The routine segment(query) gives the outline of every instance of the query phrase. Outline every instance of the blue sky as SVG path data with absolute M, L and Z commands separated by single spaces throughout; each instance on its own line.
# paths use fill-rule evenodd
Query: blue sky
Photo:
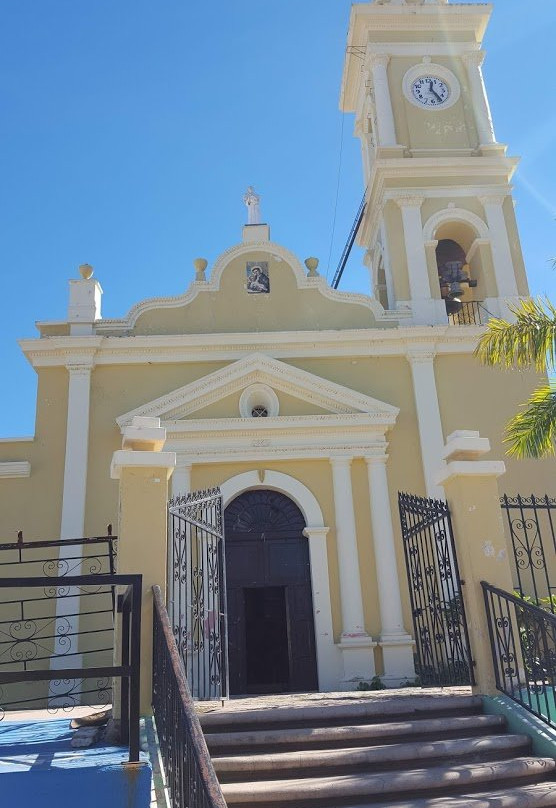
M 103 316 L 120 316 L 144 296 L 181 294 L 192 278 L 192 259 L 202 255 L 210 261 L 238 240 L 245 217 L 242 194 L 249 183 L 261 193 L 264 219 L 271 224 L 272 237 L 301 256 L 317 255 L 325 272 L 330 252 L 333 273 L 363 190 L 358 142 L 353 137 L 351 115 L 342 122 L 338 97 L 350 3 L 343 0 L 213 0 L 212 4 L 174 0 L 4 0 L 0 40 L 0 269 L 3 282 L 1 352 L 6 388 L 0 398 L 0 436 L 34 433 L 35 375 L 16 345 L 17 338 L 35 335 L 34 320 L 65 318 L 68 279 L 76 276 L 79 263 L 91 262 L 104 289 Z M 556 3 L 552 0 L 498 0 L 485 42 L 487 57 L 484 69 L 498 140 L 509 145 L 509 154 L 523 157 L 515 182 L 518 220 L 532 291 L 556 297 L 556 277 L 549 260 L 556 252 L 556 63 Z M 368 281 L 359 252 L 354 252 L 340 288 L 366 290 Z M 331 239 L 341 140 L 343 144 L 336 225 Z

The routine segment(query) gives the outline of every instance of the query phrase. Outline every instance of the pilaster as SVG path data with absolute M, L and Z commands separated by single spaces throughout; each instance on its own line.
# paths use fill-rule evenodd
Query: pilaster
M 481 67 L 484 59 L 484 51 L 471 51 L 463 54 L 462 58 L 466 67 L 479 141 L 479 145 L 491 145 L 496 143 L 492 118 L 487 96 Z
M 401 597 L 387 475 L 386 469 L 387 455 L 366 457 L 371 511 L 371 518 L 381 624 L 381 631 L 379 643 L 383 653 L 384 671 L 383 679 L 386 684 L 396 685 L 415 676 L 413 657 L 413 640 L 404 628 Z
M 311 565 L 311 578 L 313 601 L 314 627 L 315 632 L 319 691 L 324 692 L 330 692 L 337 688 L 342 675 L 340 669 L 338 648 L 333 642 L 333 630 L 329 583 L 328 555 L 327 550 L 327 538 L 329 531 L 329 527 L 323 526 L 308 526 L 302 531 L 308 540 Z
M 88 456 L 90 393 L 91 375 L 94 364 L 93 354 L 81 357 L 72 364 L 66 365 L 68 373 L 68 395 L 65 457 L 60 535 L 61 539 L 80 538 L 84 536 Z M 76 645 L 79 637 L 79 597 L 56 598 L 56 620 L 54 630 L 54 653 L 50 660 L 51 670 L 67 666 L 67 659 L 64 655 L 67 651 L 66 643 L 68 634 L 73 637 Z M 66 548 L 62 545 L 59 549 L 59 560 L 72 559 L 72 574 L 77 575 L 81 574 L 81 565 L 82 545 L 72 545 Z M 57 699 L 60 694 L 63 699 L 64 686 L 53 680 L 49 686 L 49 704 L 54 708 L 58 703 Z M 71 659 L 77 668 L 82 662 L 82 655 L 75 652 Z M 69 631 L 60 631 L 61 620 L 69 627 Z
M 511 250 L 503 208 L 507 194 L 480 196 L 479 200 L 483 206 L 489 230 L 495 278 L 499 297 L 518 299 L 518 292 Z
M 411 368 L 423 467 L 427 496 L 437 498 L 443 498 L 443 492 L 436 483 L 436 476 L 444 464 L 443 460 L 444 442 L 434 369 L 435 350 L 430 346 L 415 346 L 407 351 L 407 358 Z
M 175 470 L 172 476 L 172 482 L 171 486 L 172 490 L 172 496 L 174 497 L 178 495 L 182 496 L 191 492 L 192 462 L 185 461 L 178 456 Z
M 91 375 L 94 364 L 93 357 L 88 357 L 66 366 L 68 373 L 68 396 L 65 457 L 61 525 L 60 538 L 78 538 L 84 536 L 84 526 L 87 474 Z
M 421 208 L 425 197 L 416 195 L 401 195 L 394 198 L 401 210 L 410 295 L 410 304 L 413 314 L 413 324 L 433 324 L 446 321 L 445 308 L 442 301 L 434 300 L 432 295 L 428 263 L 424 240 Z M 439 309 L 438 303 L 443 304 Z
M 374 98 L 377 116 L 378 138 L 378 146 L 392 147 L 397 145 L 395 126 L 387 71 L 390 55 L 383 53 L 367 56 L 367 62 L 371 70 L 374 90 Z
M 342 619 L 342 631 L 340 645 L 342 652 L 344 668 L 343 682 L 349 687 L 349 683 L 360 681 L 369 681 L 375 674 L 373 648 L 375 644 L 365 630 L 355 519 L 351 474 L 352 457 L 330 457 L 332 469 L 336 531 Z

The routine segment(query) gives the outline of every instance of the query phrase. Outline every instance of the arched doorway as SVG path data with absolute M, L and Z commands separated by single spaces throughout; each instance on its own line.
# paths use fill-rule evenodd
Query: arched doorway
M 299 507 L 284 494 L 271 490 L 259 489 L 244 492 L 232 501 L 225 510 L 226 559 L 230 694 L 237 694 L 311 691 L 318 689 L 309 551 L 307 539 L 303 535 L 305 521 Z

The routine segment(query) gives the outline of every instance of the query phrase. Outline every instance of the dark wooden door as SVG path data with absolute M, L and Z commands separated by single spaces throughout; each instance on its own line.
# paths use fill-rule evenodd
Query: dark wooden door
M 243 493 L 229 504 L 225 512 L 226 558 L 230 692 L 234 694 L 273 692 L 295 692 L 315 690 L 318 686 L 316 663 L 313 610 L 308 541 L 303 535 L 305 523 L 302 513 L 294 502 L 281 493 L 267 490 L 256 490 Z

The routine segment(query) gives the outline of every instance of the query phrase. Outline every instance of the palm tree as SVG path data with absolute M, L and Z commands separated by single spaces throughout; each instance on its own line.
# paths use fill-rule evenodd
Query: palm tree
M 481 338 L 475 352 L 485 365 L 517 369 L 532 368 L 541 373 L 546 372 L 550 373 L 556 371 L 556 308 L 547 300 L 522 300 L 518 305 L 510 307 L 516 318 L 515 322 L 494 318 L 489 321 L 487 331 Z M 506 426 L 504 442 L 509 445 L 507 454 L 519 458 L 539 458 L 555 453 L 556 429 L 556 381 L 550 380 L 535 390 L 528 400 Z

